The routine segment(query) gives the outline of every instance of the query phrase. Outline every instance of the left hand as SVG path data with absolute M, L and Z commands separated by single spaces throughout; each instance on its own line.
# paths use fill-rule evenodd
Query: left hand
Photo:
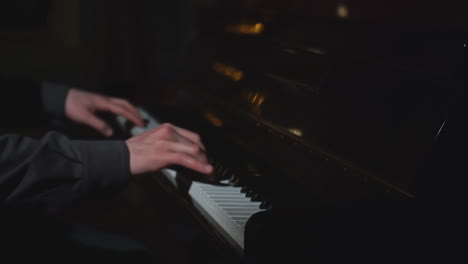
M 138 126 L 144 127 L 143 120 L 135 106 L 134 106 L 126 100 L 118 98 L 110 97 L 98 94 L 75 89 L 70 89 L 65 102 L 65 114 L 70 120 L 87 125 L 95 129 L 107 137 L 111 136 L 114 132 L 111 126 L 94 114 L 99 111 L 106 111 L 114 113 L 114 114 L 123 116 Z

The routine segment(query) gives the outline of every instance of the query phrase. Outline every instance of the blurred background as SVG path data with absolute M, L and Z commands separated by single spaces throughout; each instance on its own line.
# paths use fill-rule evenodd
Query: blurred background
M 192 11 L 194 3 L 185 0 L 167 1 L 98 1 L 76 0 L 67 1 L 49 0 L 22 0 L 18 1 L 3 1 L 0 5 L 0 70 L 2 76 L 40 79 L 61 82 L 82 87 L 99 87 L 110 84 L 123 84 L 139 82 L 148 78 L 173 75 L 184 51 L 194 33 Z
M 237 1 L 223 0 L 185 0 L 157 1 L 144 0 L 138 1 L 123 0 L 107 1 L 77 0 L 62 1 L 56 0 L 18 0 L 16 1 L 3 1 L 0 5 L 0 71 L 3 76 L 15 76 L 63 82 L 78 86 L 99 88 L 110 84 L 123 86 L 129 84 L 134 85 L 160 78 L 174 78 L 182 64 L 188 48 L 197 35 L 197 28 L 200 15 L 208 14 L 222 17 L 234 11 L 266 16 L 293 16 L 320 17 L 335 20 L 365 21 L 373 23 L 412 26 L 463 28 L 466 24 L 465 10 L 463 1 L 444 1 L 443 6 L 440 2 L 419 0 L 407 1 L 337 0 L 300 0 L 292 1 L 270 0 L 241 0 Z
M 175 98 L 178 88 L 189 90 L 174 105 L 187 106 L 177 120 L 185 120 L 188 127 L 194 123 L 212 133 L 213 144 L 228 152 L 230 148 L 216 141 L 225 136 L 246 153 L 234 157 L 270 166 L 262 179 L 277 199 L 293 207 L 286 208 L 302 220 L 315 205 L 315 195 L 331 202 L 357 200 L 381 201 L 392 195 L 412 197 L 412 185 L 419 163 L 425 156 L 446 117 L 446 106 L 457 94 L 453 91 L 464 86 L 466 54 L 464 47 L 468 34 L 468 1 L 384 0 L 123 0 L 104 1 L 84 0 L 16 0 L 0 2 L 0 73 L 1 77 L 50 81 L 122 97 L 151 107 L 151 113 L 159 113 L 155 102 L 164 103 L 166 94 Z M 213 227 L 201 227 L 176 201 L 172 193 L 154 192 L 158 187 L 151 181 L 130 185 L 123 195 L 110 200 L 96 201 L 72 214 L 72 219 L 95 228 L 125 235 L 136 240 L 173 263 L 225 263 L 236 262 L 227 251 L 223 251 L 205 231 Z M 346 250 L 361 233 L 337 214 L 331 222 L 325 216 L 318 229 L 327 224 L 335 237 L 322 230 L 331 246 L 327 250 L 334 253 L 335 241 L 340 240 L 342 233 L 350 232 L 350 240 L 342 245 Z M 283 226 L 287 244 L 304 234 L 304 227 L 312 228 L 304 219 L 301 226 L 292 221 Z M 104 246 L 114 238 L 91 233 L 82 240 L 94 243 L 102 238 Z M 297 242 L 308 256 L 310 244 Z M 329 168 L 328 158 L 336 161 L 336 167 Z M 262 252 L 268 255 L 272 247 L 265 246 Z M 408 238 L 400 247 L 412 246 Z M 365 226 L 364 215 L 356 221 Z M 382 239 L 393 231 L 384 230 Z M 100 138 L 95 132 L 90 138 Z M 395 245 L 386 242 L 390 249 Z

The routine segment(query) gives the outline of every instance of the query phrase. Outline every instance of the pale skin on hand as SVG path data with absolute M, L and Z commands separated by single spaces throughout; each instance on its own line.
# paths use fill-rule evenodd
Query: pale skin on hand
M 131 138 L 126 141 L 130 154 L 130 168 L 133 175 L 143 174 L 147 172 L 156 171 L 172 165 L 179 165 L 199 172 L 205 174 L 210 174 L 213 170 L 212 166 L 208 164 L 205 152 L 205 148 L 201 141 L 200 136 L 188 130 L 169 124 L 164 124 L 159 127 L 148 131 L 140 135 Z M 96 116 L 96 112 L 101 111 L 111 112 L 117 115 L 121 115 L 137 125 L 143 127 L 144 123 L 137 109 L 130 103 L 126 100 L 118 98 L 105 96 L 76 89 L 70 89 L 65 102 L 65 115 L 73 121 L 90 126 L 106 136 L 111 136 L 113 133 L 111 126 Z
M 176 126 L 167 123 L 158 127 L 131 138 L 126 141 L 130 154 L 130 170 L 133 175 L 143 174 L 148 172 L 157 171 L 172 165 L 179 165 L 204 174 L 209 174 L 213 171 L 213 167 L 208 163 L 204 147 L 198 134 L 192 132 Z
M 127 101 L 127 100 L 84 91 L 76 89 L 70 89 L 65 102 L 65 115 L 72 121 L 90 126 L 106 136 L 111 136 L 114 132 L 111 126 L 94 114 L 99 111 L 104 111 L 114 113 L 114 114 L 123 116 L 138 126 L 144 127 L 143 119 L 134 105 Z

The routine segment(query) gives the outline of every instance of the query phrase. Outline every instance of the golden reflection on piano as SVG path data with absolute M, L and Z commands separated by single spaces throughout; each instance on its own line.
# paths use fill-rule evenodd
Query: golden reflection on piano
M 295 128 L 291 128 L 289 129 L 288 130 L 288 131 L 296 136 L 301 137 L 303 136 L 303 131 L 299 129 Z
M 284 49 L 283 50 L 283 51 L 292 55 L 296 55 L 297 53 L 298 52 L 294 49 L 290 48 L 286 48 Z
M 305 51 L 316 54 L 317 55 L 324 55 L 327 53 L 322 49 L 314 47 L 310 47 L 305 49 L 307 50 Z
M 213 64 L 212 69 L 218 74 L 231 80 L 235 82 L 241 81 L 245 76 L 244 72 L 232 66 L 217 62 Z
M 235 25 L 231 24 L 226 25 L 225 30 L 230 33 L 245 35 L 259 35 L 263 33 L 265 27 L 263 23 L 257 22 L 259 23 L 250 24 L 246 23 L 236 24 Z
M 337 8 L 337 16 L 340 18 L 345 19 L 349 18 L 349 10 L 346 4 L 344 3 L 338 3 Z
M 262 105 L 264 104 L 266 95 L 263 91 L 256 91 L 246 90 L 242 92 L 243 98 L 249 103 L 251 111 L 256 114 L 261 114 L 262 110 Z
M 223 122 L 218 116 L 211 112 L 208 112 L 204 113 L 204 118 L 208 121 L 215 127 L 221 127 L 223 126 Z

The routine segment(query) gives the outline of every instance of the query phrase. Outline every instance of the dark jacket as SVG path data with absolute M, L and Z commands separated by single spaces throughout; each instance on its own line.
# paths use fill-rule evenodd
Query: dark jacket
M 68 206 L 74 202 L 84 198 L 116 190 L 126 185 L 130 178 L 129 155 L 127 147 L 124 141 L 74 141 L 57 132 L 49 132 L 42 139 L 38 140 L 18 135 L 0 135 L 0 205 L 24 204 L 44 207 L 52 209 Z M 0 80 L 0 87 L 2 94 L 0 98 L 0 117 L 4 127 L 44 122 L 48 115 L 63 115 L 65 100 L 68 90 L 65 86 L 50 84 L 46 85 L 32 81 L 22 81 Z

